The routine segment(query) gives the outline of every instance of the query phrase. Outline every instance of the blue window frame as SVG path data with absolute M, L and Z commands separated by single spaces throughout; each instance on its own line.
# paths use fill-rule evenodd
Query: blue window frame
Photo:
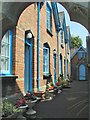
M 49 48 L 44 46 L 43 49 L 43 71 L 44 75 L 48 74 L 49 72 Z
M 1 43 L 1 68 L 0 75 L 11 75 L 12 73 L 12 31 L 10 30 L 9 29 L 3 37 Z
M 46 16 L 47 22 L 47 29 L 51 34 L 52 32 L 52 10 L 48 2 L 46 5 L 46 14 L 47 18 Z
M 79 60 L 85 57 L 85 52 L 83 51 L 79 51 L 78 54 L 78 58 Z

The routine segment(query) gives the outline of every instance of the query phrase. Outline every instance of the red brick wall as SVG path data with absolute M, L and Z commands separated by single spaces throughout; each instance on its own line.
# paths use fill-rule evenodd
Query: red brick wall
M 32 31 L 34 37 L 33 48 L 34 49 L 33 52 L 34 59 L 33 60 L 33 87 L 36 88 L 37 86 L 37 32 L 38 34 L 37 29 L 37 4 L 36 7 L 32 4 L 24 10 L 22 14 L 20 16 L 18 20 L 16 28 L 15 27 L 14 32 L 13 45 L 14 43 L 13 50 L 13 74 L 17 75 L 18 77 L 18 79 L 16 81 L 17 85 L 15 86 L 19 86 L 15 88 L 17 88 L 18 91 L 18 87 L 22 92 L 24 92 L 24 66 L 25 68 L 24 61 L 24 54 L 25 48 L 24 44 L 25 38 L 25 31 L 27 30 L 31 30 L 31 33 Z M 57 36 L 55 28 L 54 17 L 52 14 L 52 37 L 51 35 L 47 33 L 46 26 L 46 4 L 44 4 L 40 11 L 41 16 L 40 19 L 40 86 L 42 86 L 46 85 L 47 80 L 43 80 L 43 44 L 47 42 L 49 44 L 50 48 L 50 72 L 52 75 L 52 79 L 54 82 L 54 62 L 53 55 L 53 51 L 55 48 L 57 52 Z M 61 44 L 60 47 L 59 45 L 61 54 L 62 52 L 63 62 L 63 74 L 64 72 L 64 67 L 65 49 L 65 44 L 63 49 L 61 48 Z M 59 66 L 57 64 L 57 75 L 58 73 L 58 68 Z M 70 53 L 68 56 L 68 59 L 70 59 Z
M 33 66 L 34 64 L 33 69 L 33 75 L 34 87 L 38 86 L 37 85 L 37 81 L 36 83 L 37 79 L 37 5 L 35 9 L 33 4 L 31 5 L 25 9 L 19 18 L 16 28 L 15 34 L 14 37 L 14 48 L 13 52 L 14 50 L 13 65 L 13 73 L 18 76 L 17 83 L 19 87 L 22 90 L 20 91 L 24 91 L 24 66 L 25 68 L 24 63 L 24 45 L 25 35 L 25 31 L 30 29 L 34 36 L 34 55 Z M 46 5 L 45 3 L 41 9 L 41 16 L 40 21 L 41 19 L 40 26 L 40 85 L 42 86 L 46 84 L 46 80 L 43 80 L 43 44 L 47 42 L 49 44 L 50 48 L 50 71 L 52 75 L 52 79 L 54 75 L 53 64 L 53 50 L 55 49 L 57 50 L 56 44 L 57 45 L 56 41 L 57 41 L 55 28 L 54 19 L 52 15 L 52 32 L 53 36 L 51 36 L 47 33 L 46 26 Z

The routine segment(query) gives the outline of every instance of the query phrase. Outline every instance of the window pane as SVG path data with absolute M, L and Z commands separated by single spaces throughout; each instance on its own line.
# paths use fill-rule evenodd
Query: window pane
M 43 72 L 45 72 L 45 65 L 43 65 Z
M 9 70 L 9 66 L 8 68 L 9 62 L 9 58 L 6 58 L 5 61 L 5 70 Z
M 45 64 L 45 56 L 43 54 L 43 64 Z
M 48 64 L 46 66 L 46 73 L 49 73 Z
M 8 58 L 9 54 L 9 44 L 7 44 L 6 47 L 6 55 Z
M 47 55 L 47 49 L 44 49 L 44 55 Z
M 9 31 L 4 35 L 3 40 L 3 42 L 8 43 L 9 43 Z
M 5 61 L 3 56 L 2 58 L 1 56 L 1 70 L 5 70 L 5 65 L 4 62 L 5 64 L 4 60 Z
M 5 55 L 5 43 L 2 42 L 1 45 L 1 55 Z

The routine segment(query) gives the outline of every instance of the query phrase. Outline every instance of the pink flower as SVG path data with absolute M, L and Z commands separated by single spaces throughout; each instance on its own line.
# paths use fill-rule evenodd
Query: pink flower
M 21 98 L 20 99 L 17 103 L 16 106 L 18 109 L 18 107 L 26 105 L 26 101 L 25 97 L 23 97 Z
M 60 82 L 56 82 L 56 85 L 59 86 L 60 86 Z

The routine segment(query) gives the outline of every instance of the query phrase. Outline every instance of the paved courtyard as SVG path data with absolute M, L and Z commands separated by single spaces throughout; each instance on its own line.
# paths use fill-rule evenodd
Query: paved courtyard
M 66 88 L 62 90 L 62 93 L 60 93 L 54 97 L 54 99 L 50 101 L 43 102 L 39 102 L 34 106 L 34 110 L 38 111 L 37 112 L 37 118 L 64 118 L 88 118 L 88 108 L 89 110 L 88 105 L 88 81 L 73 81 L 71 84 L 71 88 Z

